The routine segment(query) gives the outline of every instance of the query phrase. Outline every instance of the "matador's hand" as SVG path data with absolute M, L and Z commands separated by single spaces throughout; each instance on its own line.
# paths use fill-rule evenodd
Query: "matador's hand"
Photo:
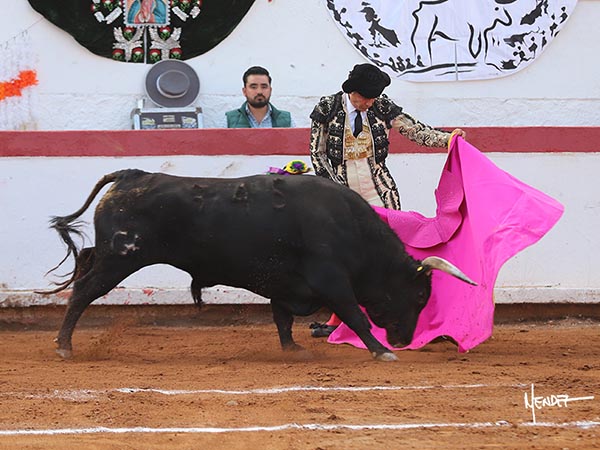
M 466 132 L 463 130 L 459 128 L 453 129 L 452 136 L 456 135 L 460 136 L 464 139 L 466 139 Z
M 455 136 L 459 136 L 463 138 L 464 139 L 466 139 L 466 132 L 463 130 L 459 128 L 457 128 L 453 130 L 449 138 L 447 144 L 449 150 L 453 139 Z

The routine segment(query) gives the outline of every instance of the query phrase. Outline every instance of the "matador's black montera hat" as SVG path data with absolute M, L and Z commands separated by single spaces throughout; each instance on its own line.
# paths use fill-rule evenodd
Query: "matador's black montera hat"
M 366 98 L 376 98 L 380 96 L 384 89 L 386 87 L 392 82 L 388 75 L 372 64 L 365 63 L 356 65 L 349 74 L 348 78 L 342 85 L 343 91 L 347 93 L 356 92 Z

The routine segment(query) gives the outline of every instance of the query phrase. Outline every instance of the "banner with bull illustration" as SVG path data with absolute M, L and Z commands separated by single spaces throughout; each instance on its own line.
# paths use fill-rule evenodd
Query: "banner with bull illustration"
M 51 22 L 73 36 L 75 40 L 90 51 L 98 55 L 119 61 L 138 63 L 153 63 L 167 59 L 189 59 L 211 50 L 231 33 L 249 10 L 255 0 L 28 0 L 32 7 Z
M 539 56 L 562 29 L 576 6 L 577 0 L 372 0 L 365 1 L 347 0 L 324 0 L 337 26 L 359 52 L 393 77 L 411 81 L 442 81 L 488 79 L 512 74 L 528 66 Z

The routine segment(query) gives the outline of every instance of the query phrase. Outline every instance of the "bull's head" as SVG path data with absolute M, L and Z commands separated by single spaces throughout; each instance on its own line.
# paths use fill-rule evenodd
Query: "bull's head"
M 376 325 L 386 330 L 388 342 L 395 347 L 402 347 L 411 343 L 419 315 L 428 302 L 431 292 L 431 270 L 440 270 L 472 285 L 477 285 L 454 265 L 441 258 L 433 256 L 425 258 L 422 262 L 414 261 L 407 272 L 405 264 L 402 269 L 394 270 L 390 277 L 386 280 L 387 284 L 380 294 L 384 301 L 364 303 L 369 316 Z

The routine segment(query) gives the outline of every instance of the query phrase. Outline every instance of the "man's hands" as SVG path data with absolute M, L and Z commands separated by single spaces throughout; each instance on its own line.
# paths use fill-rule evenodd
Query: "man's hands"
M 459 128 L 457 128 L 453 130 L 449 138 L 447 144 L 449 150 L 453 139 L 455 136 L 459 136 L 463 138 L 464 139 L 466 139 L 466 132 L 463 130 Z
M 452 137 L 456 135 L 460 136 L 464 139 L 466 139 L 466 132 L 459 128 L 453 130 L 451 138 Z

